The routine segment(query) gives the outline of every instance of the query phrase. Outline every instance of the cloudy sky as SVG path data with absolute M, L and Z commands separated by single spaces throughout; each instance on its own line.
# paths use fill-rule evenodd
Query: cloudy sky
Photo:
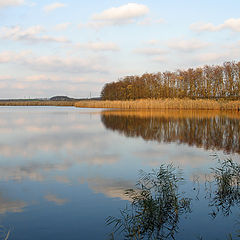
M 220 64 L 226 61 L 239 60 L 240 54 L 240 1 L 236 0 L 171 0 L 167 1 L 159 0 L 139 0 L 130 2 L 125 0 L 90 0 L 86 1 L 68 0 L 0 0 L 0 98 L 17 98 L 50 97 L 54 95 L 66 95 L 74 97 L 98 96 L 104 83 L 114 81 L 126 75 L 181 69 L 209 64 Z

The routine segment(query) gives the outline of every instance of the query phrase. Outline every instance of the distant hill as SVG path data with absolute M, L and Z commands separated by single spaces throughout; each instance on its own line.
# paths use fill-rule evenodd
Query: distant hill
M 65 96 L 56 96 L 52 97 L 48 100 L 53 101 L 71 101 L 76 100 L 76 99 Z
M 93 100 L 97 101 L 95 100 L 99 100 L 102 98 L 98 97 L 86 98 L 81 98 L 77 99 L 75 98 L 71 98 L 67 96 L 56 96 L 52 97 L 48 100 L 53 101 L 84 101 L 89 100 Z

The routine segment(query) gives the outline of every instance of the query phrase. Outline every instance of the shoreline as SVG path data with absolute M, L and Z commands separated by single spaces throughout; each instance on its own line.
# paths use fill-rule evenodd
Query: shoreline
M 70 101 L 48 101 L 50 100 L 42 101 L 36 101 L 32 100 L 20 101 L 9 100 L 0 101 L 0 106 L 68 106 L 82 108 L 98 108 L 121 109 L 142 110 L 146 109 L 159 110 L 205 110 L 236 111 L 240 112 L 240 100 L 221 100 L 199 99 L 195 100 L 189 99 L 144 99 L 124 101 L 96 100 Z
M 0 106 L 75 106 L 76 102 L 80 102 L 78 101 L 58 101 L 42 100 L 43 101 L 35 100 L 37 101 L 33 100 L 20 101 L 12 100 L 2 100 L 4 101 L 0 101 Z

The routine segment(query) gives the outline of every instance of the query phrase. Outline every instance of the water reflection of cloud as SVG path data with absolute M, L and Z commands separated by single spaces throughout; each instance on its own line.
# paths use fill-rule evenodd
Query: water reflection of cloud
M 55 135 L 45 135 L 35 136 L 23 138 L 21 142 L 15 142 L 3 144 L 0 144 L 0 151 L 2 156 L 11 157 L 16 157 L 14 156 L 23 157 L 32 157 L 38 153 L 39 151 L 43 152 L 56 151 L 60 151 L 61 149 L 70 150 L 78 146 L 79 148 L 81 145 L 81 135 L 77 142 L 76 137 L 72 136 L 74 138 L 68 138 L 68 136 L 65 136 L 57 134 Z
M 175 146 L 171 144 L 163 144 L 158 146 L 154 145 L 144 150 L 139 151 L 134 153 L 135 155 L 143 160 L 143 163 L 153 167 L 159 166 L 163 163 L 172 163 L 177 166 L 184 167 L 190 166 L 190 167 L 194 168 L 198 167 L 203 166 L 209 163 L 210 159 L 209 158 L 209 153 L 202 151 L 189 150 L 189 148 L 184 146 L 178 146 L 178 148 Z
M 135 184 L 133 181 L 120 179 L 108 179 L 100 177 L 98 177 L 94 178 L 86 179 L 86 183 L 87 182 L 89 187 L 96 193 L 102 193 L 106 196 L 112 198 L 119 198 L 123 200 L 129 200 L 129 198 L 125 193 L 126 189 L 134 188 L 134 184 Z M 81 184 L 82 183 L 82 179 L 80 179 Z
M 4 214 L 8 212 L 18 213 L 23 211 L 24 207 L 26 207 L 27 204 L 25 202 L 17 200 L 15 201 L 11 200 L 6 198 L 1 195 L 0 196 L 0 214 Z
M 75 152 L 80 152 L 82 148 L 83 150 L 88 148 L 95 151 L 101 151 L 106 144 L 107 144 L 107 140 L 103 141 L 101 134 L 95 133 L 95 134 L 76 132 L 74 133 L 66 133 L 46 134 L 38 136 L 34 135 L 30 137 L 25 137 L 18 141 L 7 143 L 0 143 L 0 156 L 9 157 L 16 157 L 31 158 L 35 156 L 40 153 L 48 152 L 60 153 L 64 151 L 72 153 Z
M 47 200 L 47 201 L 52 202 L 58 205 L 64 205 L 67 201 L 68 203 L 68 199 L 59 198 L 55 195 L 51 194 L 49 194 L 43 197 Z
M 116 155 L 106 155 L 104 156 L 97 156 L 89 157 L 87 161 L 86 162 L 91 164 L 92 165 L 99 165 L 112 164 L 116 163 L 119 159 L 120 158 Z
M 141 151 L 135 152 L 135 155 L 142 158 L 160 158 L 166 156 L 167 153 L 168 155 L 168 150 L 164 147 L 160 146 L 159 145 L 157 149 L 151 148 L 151 149 L 149 148 L 145 150 Z
M 65 176 L 55 176 L 55 180 L 60 183 L 70 184 L 71 183 L 70 179 L 69 179 Z
M 31 162 L 31 163 L 24 165 L 5 166 L 1 166 L 0 171 L 0 179 L 3 180 L 7 181 L 11 180 L 20 181 L 27 179 L 29 179 L 33 181 L 44 181 L 46 172 L 50 172 L 50 171 L 67 169 L 70 165 L 68 163 L 56 164 L 52 164 L 45 162 L 39 163 L 35 163 Z
M 55 159 L 47 161 L 45 160 L 34 162 L 35 161 L 28 162 L 24 162 L 20 161 L 11 165 L 7 165 L 1 164 L 0 173 L 0 180 L 4 180 L 6 181 L 10 180 L 21 181 L 27 179 L 34 181 L 43 181 L 49 178 L 53 172 L 58 171 L 66 171 L 72 167 L 77 167 L 76 166 L 84 163 L 90 165 L 98 166 L 105 165 L 110 165 L 116 163 L 119 159 L 119 155 L 107 154 L 97 154 L 92 156 L 91 155 L 81 158 L 78 156 L 73 156 L 72 158 L 62 159 L 64 160 L 59 159 L 55 160 Z M 59 182 L 70 183 L 70 181 L 66 176 L 60 175 L 62 176 L 55 176 L 55 180 Z
M 209 163 L 209 158 L 204 157 L 193 152 L 189 153 L 181 154 L 180 156 L 178 155 L 173 156 L 170 160 L 172 162 L 177 165 L 177 164 L 181 166 L 192 166 L 190 167 L 194 168 L 198 167 L 203 166 Z
M 63 132 L 73 132 L 77 130 L 94 130 L 99 129 L 100 123 L 96 122 L 87 121 L 88 119 L 84 119 L 84 115 L 81 115 L 82 119 L 80 117 L 77 113 L 72 112 L 69 114 L 61 116 L 50 114 L 46 111 L 42 109 L 40 110 L 45 113 L 41 116 L 39 113 L 35 112 L 31 110 L 27 112 L 19 112 L 15 111 L 11 112 L 3 113 L 0 110 L 0 131 L 5 130 L 13 133 L 17 130 L 29 134 L 33 133 L 38 134 L 59 132 L 60 129 L 62 133 Z M 91 126 L 91 129 L 88 129 L 89 126 Z

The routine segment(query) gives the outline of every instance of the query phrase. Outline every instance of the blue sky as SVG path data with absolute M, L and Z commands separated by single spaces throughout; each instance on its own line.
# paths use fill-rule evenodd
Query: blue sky
M 222 1 L 210 0 L 181 0 L 171 0 L 167 1 L 157 0 L 141 0 L 137 1 L 113 0 L 104 1 L 91 0 L 87 1 L 67 0 L 56 1 L 48 0 L 0 0 L 0 98 L 17 98 L 50 97 L 54 95 L 66 95 L 74 97 L 86 97 L 99 95 L 104 83 L 114 81 L 127 75 L 182 69 L 210 64 L 221 64 L 225 61 L 238 61 L 240 54 L 240 2 L 236 0 Z

